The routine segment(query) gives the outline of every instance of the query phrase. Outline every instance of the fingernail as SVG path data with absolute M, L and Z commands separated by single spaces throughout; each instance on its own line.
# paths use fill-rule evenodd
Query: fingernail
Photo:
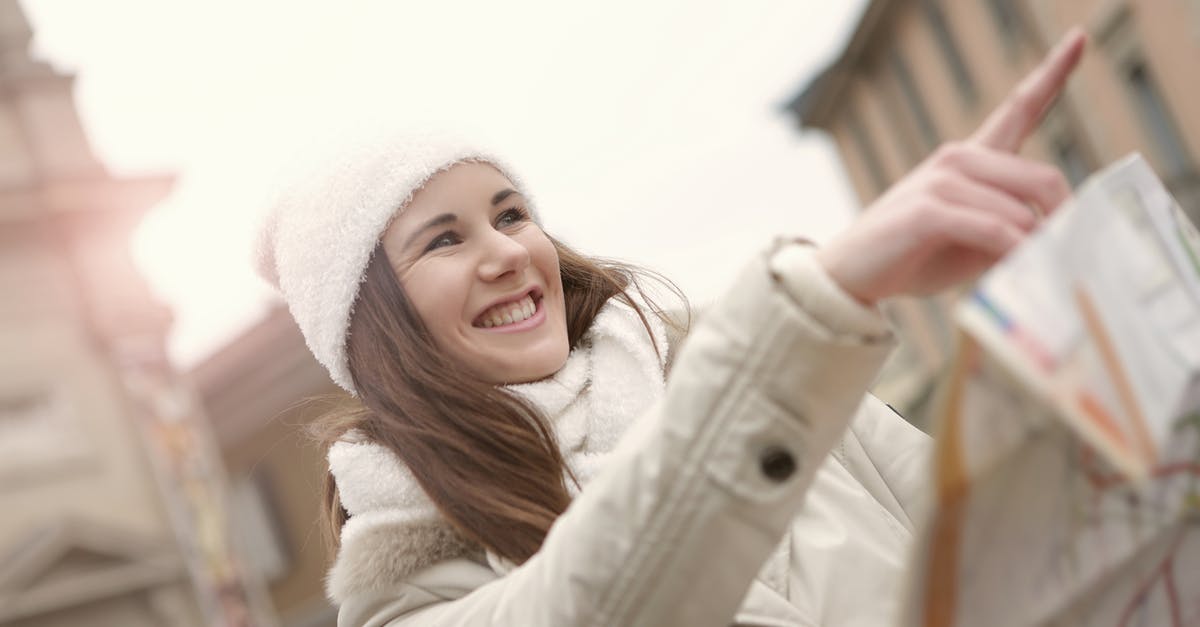
M 1086 30 L 1080 25 L 1073 25 L 1064 36 L 1064 45 L 1069 45 L 1081 37 L 1086 40 L 1087 36 Z

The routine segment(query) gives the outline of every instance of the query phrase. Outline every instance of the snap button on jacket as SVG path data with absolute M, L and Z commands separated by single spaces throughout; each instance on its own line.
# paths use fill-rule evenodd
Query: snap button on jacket
M 783 481 L 790 477 L 796 469 L 796 463 L 794 457 L 787 449 L 774 445 L 763 452 L 760 459 L 762 471 L 769 479 L 776 481 Z

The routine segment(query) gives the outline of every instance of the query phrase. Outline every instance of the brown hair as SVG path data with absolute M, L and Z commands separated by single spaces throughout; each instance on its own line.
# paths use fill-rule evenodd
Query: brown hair
M 390 450 L 405 464 L 444 517 L 466 538 L 520 565 L 539 549 L 549 527 L 571 502 L 566 482 L 570 475 L 547 419 L 533 407 L 502 388 L 475 379 L 440 353 L 393 272 L 382 246 L 376 246 L 352 314 L 347 343 L 348 363 L 360 400 L 317 421 L 315 432 L 327 447 L 350 428 Z M 686 302 L 678 288 L 662 277 L 619 262 L 586 257 L 551 238 L 559 257 L 570 347 L 575 348 L 605 302 L 615 297 L 632 306 L 651 334 L 644 307 L 671 326 L 681 327 L 643 289 L 638 277 L 651 277 L 680 300 L 686 313 Z M 323 521 L 330 547 L 336 549 L 341 527 L 349 517 L 340 502 L 332 475 L 326 475 Z M 640 307 L 630 292 L 646 305 Z

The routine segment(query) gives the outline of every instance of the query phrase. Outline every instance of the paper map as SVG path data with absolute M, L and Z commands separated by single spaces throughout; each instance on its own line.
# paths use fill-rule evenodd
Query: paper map
M 936 457 L 936 504 L 921 542 L 905 623 L 911 625 L 1021 626 L 1025 625 L 1164 626 L 1200 625 L 1200 237 L 1143 159 L 1135 154 L 1094 176 L 1036 233 L 985 276 L 954 312 L 963 341 L 942 403 Z

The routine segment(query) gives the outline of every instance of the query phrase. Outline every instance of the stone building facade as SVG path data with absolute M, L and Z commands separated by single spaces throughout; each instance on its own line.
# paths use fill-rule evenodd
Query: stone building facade
M 147 210 L 166 196 L 173 182 L 170 177 L 119 178 L 112 176 L 93 154 L 73 103 L 72 78 L 29 56 L 32 31 L 16 0 L 0 0 L 0 512 L 0 625 L 21 627 L 271 626 L 274 621 L 239 564 L 225 516 L 222 471 L 198 403 L 165 358 L 165 336 L 172 319 L 169 310 L 154 298 L 132 262 L 129 237 Z

